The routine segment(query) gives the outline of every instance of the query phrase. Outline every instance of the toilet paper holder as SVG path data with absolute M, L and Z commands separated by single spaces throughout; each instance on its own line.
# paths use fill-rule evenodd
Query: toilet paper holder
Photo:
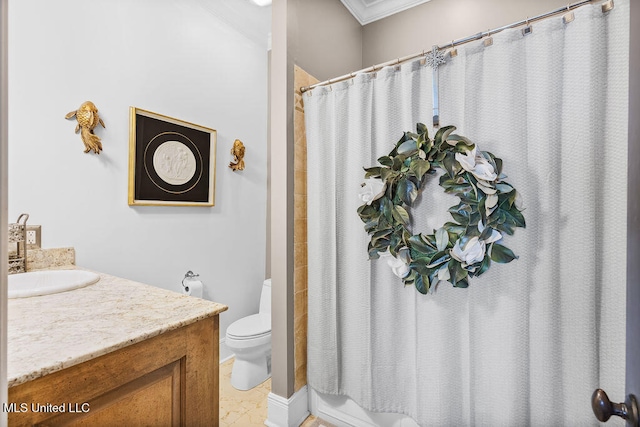
M 185 275 L 185 276 L 182 281 L 182 284 L 183 288 L 187 289 L 189 285 L 185 285 L 184 281 L 187 279 L 193 279 L 199 277 L 199 274 L 194 274 L 190 269 Z

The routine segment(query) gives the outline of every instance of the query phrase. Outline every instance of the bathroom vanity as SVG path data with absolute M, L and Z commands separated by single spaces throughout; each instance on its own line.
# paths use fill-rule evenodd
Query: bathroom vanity
M 219 356 L 219 314 L 228 308 L 223 305 L 104 274 L 100 274 L 100 281 L 86 287 L 56 294 L 8 300 L 8 369 L 9 403 L 2 409 L 9 412 L 9 426 L 54 425 L 93 426 L 135 425 L 170 426 L 218 426 L 219 392 L 218 372 Z

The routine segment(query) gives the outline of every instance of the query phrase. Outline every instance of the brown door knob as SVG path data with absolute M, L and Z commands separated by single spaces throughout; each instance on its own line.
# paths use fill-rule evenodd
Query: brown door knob
M 625 403 L 612 403 L 603 389 L 596 389 L 592 396 L 592 409 L 597 419 L 602 422 L 606 422 L 613 415 L 619 416 L 627 421 L 627 425 L 631 426 L 638 427 L 638 405 L 634 395 L 628 395 Z

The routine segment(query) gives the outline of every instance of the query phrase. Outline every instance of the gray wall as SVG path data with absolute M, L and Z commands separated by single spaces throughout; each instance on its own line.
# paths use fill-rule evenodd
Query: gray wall
M 293 56 L 293 62 L 321 81 L 358 70 L 362 68 L 362 27 L 339 0 L 289 0 L 289 20 L 288 37 L 289 51 Z
M 269 227 L 267 256 L 269 261 L 267 273 L 272 279 L 272 393 L 287 398 L 294 393 L 294 363 L 293 344 L 295 340 L 293 326 L 294 313 L 293 260 L 293 180 L 294 176 L 293 167 L 294 138 L 293 132 L 294 96 L 294 65 L 298 65 L 317 78 L 323 80 L 361 68 L 362 46 L 362 28 L 339 0 L 274 0 L 272 7 L 272 48 L 270 62 L 270 90 Z
M 388 61 L 403 56 L 429 49 L 435 44 L 441 45 L 451 41 L 512 23 L 567 5 L 569 0 L 433 0 L 416 7 L 364 26 L 362 39 L 363 47 L 362 63 L 364 67 Z

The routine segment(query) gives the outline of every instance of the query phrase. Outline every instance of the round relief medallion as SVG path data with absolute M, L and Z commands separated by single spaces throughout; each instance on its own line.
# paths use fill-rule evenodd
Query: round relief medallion
M 160 144 L 153 154 L 153 167 L 160 178 L 164 181 L 172 185 L 181 185 L 186 183 L 194 177 L 196 170 L 196 158 L 190 149 L 184 143 L 177 141 L 167 141 Z

